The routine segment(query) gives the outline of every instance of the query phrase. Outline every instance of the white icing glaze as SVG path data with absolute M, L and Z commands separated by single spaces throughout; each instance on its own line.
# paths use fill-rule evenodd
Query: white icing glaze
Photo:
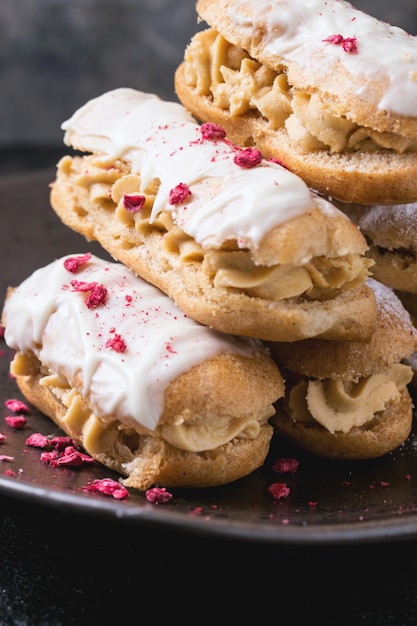
M 203 247 L 219 247 L 228 239 L 236 238 L 240 246 L 254 248 L 272 228 L 317 206 L 324 212 L 341 212 L 328 202 L 320 199 L 310 191 L 302 179 L 275 163 L 264 160 L 254 168 L 243 169 L 233 162 L 237 148 L 222 140 L 202 140 L 200 127 L 180 104 L 163 101 L 153 94 L 148 94 L 127 88 L 120 88 L 89 101 L 61 126 L 65 131 L 64 143 L 80 150 L 107 155 L 111 158 L 121 158 L 131 163 L 133 173 L 140 173 L 142 191 L 153 178 L 160 178 L 161 184 L 154 203 L 152 219 L 162 210 L 171 212 L 176 223 Z M 188 185 L 192 194 L 180 205 L 169 204 L 169 193 L 180 183 Z
M 387 87 L 381 100 L 375 104 L 381 109 L 401 115 L 413 117 L 417 116 L 417 39 L 402 29 L 377 19 L 355 8 L 348 2 L 340 0 L 255 0 L 251 2 L 246 0 L 234 0 L 229 12 L 230 21 L 254 35 L 259 28 L 265 31 L 266 49 L 268 53 L 297 63 L 307 72 L 313 69 L 327 75 L 337 63 L 341 63 L 352 74 L 376 81 L 387 81 Z M 323 42 L 328 36 L 340 34 L 345 38 L 357 38 L 357 53 L 346 53 L 341 46 Z M 242 6 L 249 7 L 250 16 L 245 16 L 241 10 Z M 366 99 L 367 95 L 365 85 L 358 94 Z
M 82 393 L 97 416 L 112 415 L 122 421 L 125 417 L 132 418 L 150 430 L 156 428 L 163 406 L 163 395 L 168 383 L 190 368 L 221 352 L 235 353 L 250 356 L 264 350 L 260 341 L 224 335 L 199 324 L 188 317 L 166 296 L 157 289 L 133 274 L 121 264 L 106 262 L 93 256 L 74 274 L 64 268 L 64 257 L 36 271 L 15 289 L 4 304 L 5 341 L 12 348 L 22 353 L 33 351 L 44 364 L 67 378 L 72 386 L 77 372 L 82 374 L 84 387 Z M 108 291 L 107 301 L 94 308 L 88 308 L 85 301 L 88 294 L 73 290 L 70 284 L 72 280 L 105 285 Z M 123 353 L 106 346 L 106 342 L 117 333 L 126 342 L 126 349 Z

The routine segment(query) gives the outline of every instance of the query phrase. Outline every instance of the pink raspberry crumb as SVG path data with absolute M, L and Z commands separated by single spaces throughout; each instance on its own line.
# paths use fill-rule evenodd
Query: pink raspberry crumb
M 20 416 L 6 416 L 5 419 L 6 423 L 11 427 L 17 430 L 19 430 L 23 429 L 27 422 L 27 419 L 22 415 L 18 415 Z
M 274 472 L 281 473 L 294 473 L 297 471 L 299 463 L 295 458 L 286 458 L 282 457 L 282 458 L 277 459 L 274 463 L 272 468 Z
M 166 503 L 170 501 L 173 497 L 171 493 L 166 490 L 163 486 L 162 488 L 155 487 L 147 490 L 145 495 L 148 502 L 156 504 Z
M 102 479 L 97 479 L 83 487 L 83 491 L 90 492 L 96 492 L 108 496 L 112 497 L 119 500 L 126 499 L 130 496 L 128 490 L 119 483 L 112 479 L 108 478 Z
M 290 490 L 286 484 L 281 482 L 277 482 L 272 484 L 268 487 L 268 494 L 275 500 L 279 500 L 287 498 L 290 494 Z
M 263 158 L 261 153 L 259 150 L 252 148 L 246 148 L 239 151 L 235 156 L 233 160 L 235 164 L 245 169 L 248 169 L 256 166 L 260 164 Z
M 203 140 L 220 140 L 226 138 L 226 132 L 224 128 L 219 125 L 212 123 L 207 122 L 202 124 L 200 128 Z
M 81 255 L 76 257 L 70 257 L 64 260 L 64 265 L 65 269 L 66 269 L 72 273 L 76 273 L 80 267 L 91 259 L 91 253 L 86 253 L 85 255 Z
M 15 413 L 29 413 L 29 407 L 23 402 L 17 399 L 12 398 L 5 401 L 4 403 L 7 408 Z
M 169 195 L 169 203 L 172 205 L 181 204 L 185 200 L 188 195 L 191 195 L 191 191 L 188 185 L 183 183 L 179 183 L 176 187 L 170 190 Z

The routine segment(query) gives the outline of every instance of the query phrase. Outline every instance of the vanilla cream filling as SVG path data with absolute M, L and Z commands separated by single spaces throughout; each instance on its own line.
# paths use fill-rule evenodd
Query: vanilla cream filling
M 218 415 L 209 420 L 206 415 L 198 415 L 187 411 L 177 417 L 175 423 L 158 425 L 152 431 L 125 415 L 124 421 L 99 418 L 91 410 L 79 390 L 70 386 L 69 382 L 55 373 L 49 373 L 39 379 L 39 384 L 48 390 L 63 407 L 63 414 L 61 418 L 72 434 L 82 437 L 83 444 L 90 454 L 109 453 L 121 444 L 126 448 L 130 445 L 132 454 L 139 443 L 141 436 L 150 436 L 163 439 L 176 448 L 193 452 L 200 452 L 214 449 L 227 443 L 235 438 L 254 439 L 259 435 L 261 427 L 267 424 L 270 417 L 276 413 L 271 404 L 261 415 L 244 415 L 239 418 L 230 419 L 226 416 Z M 33 373 L 33 362 L 23 355 L 16 355 L 12 363 L 11 372 L 16 376 L 23 376 Z
M 265 119 L 272 130 L 285 128 L 289 136 L 307 151 L 313 151 L 321 149 L 336 153 L 347 151 L 373 151 L 383 149 L 388 149 L 399 153 L 417 150 L 417 140 L 392 133 L 382 132 L 358 125 L 354 122 L 334 114 L 323 102 L 317 93 L 311 94 L 300 92 L 289 85 L 285 74 L 273 71 L 252 58 L 244 51 L 237 48 L 212 29 L 196 33 L 185 52 L 187 83 L 203 96 L 210 96 L 213 100 L 213 104 L 224 110 L 228 110 L 232 116 L 240 116 L 255 110 Z
M 325 256 L 314 256 L 310 259 L 296 259 L 291 263 L 264 265 L 256 263 L 250 249 L 240 249 L 237 239 L 226 241 L 221 248 L 208 249 L 199 243 L 175 223 L 171 212 L 163 210 L 152 220 L 152 213 L 159 186 L 159 180 L 155 179 L 141 192 L 141 174 L 133 174 L 128 164 L 118 161 L 114 162 L 95 156 L 86 156 L 78 167 L 70 157 L 64 157 L 60 166 L 74 181 L 78 194 L 78 201 L 88 214 L 90 203 L 99 203 L 114 211 L 118 219 L 126 228 L 134 231 L 144 239 L 152 232 L 163 236 L 164 247 L 170 256 L 177 256 L 182 263 L 201 263 L 204 272 L 215 288 L 238 289 L 250 296 L 276 301 L 305 295 L 311 300 L 331 298 L 341 289 L 351 289 L 363 283 L 368 276 L 371 259 L 357 253 L 348 253 L 337 257 Z M 140 211 L 129 213 L 124 206 L 125 194 L 143 194 L 144 203 Z M 78 168 L 81 172 L 75 175 L 70 172 Z
M 347 433 L 353 429 L 362 427 L 373 419 L 376 413 L 384 411 L 388 403 L 400 401 L 401 393 L 413 377 L 413 372 L 410 366 L 402 363 L 393 365 L 384 372 L 361 379 L 356 383 L 347 384 L 340 379 L 322 381 L 318 380 L 302 380 L 295 384 L 289 394 L 288 402 L 291 418 L 297 422 L 317 422 L 333 435 L 338 432 Z

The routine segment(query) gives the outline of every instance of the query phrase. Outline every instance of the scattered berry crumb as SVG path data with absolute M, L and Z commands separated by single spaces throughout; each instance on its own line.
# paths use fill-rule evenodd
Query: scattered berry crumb
M 260 151 L 254 148 L 245 148 L 238 151 L 233 160 L 235 164 L 245 169 L 248 169 L 256 166 L 260 164 L 262 160 L 262 155 Z
M 147 490 L 145 494 L 147 501 L 154 504 L 161 504 L 169 502 L 173 497 L 171 493 L 167 491 L 165 487 L 160 488 L 154 487 Z
M 191 195 L 191 191 L 188 185 L 183 183 L 179 183 L 176 187 L 170 190 L 169 195 L 169 203 L 172 205 L 180 204 L 186 199 L 188 195 Z
M 81 255 L 76 257 L 70 257 L 64 260 L 64 265 L 65 269 L 66 269 L 72 273 L 76 273 L 81 266 L 88 262 L 91 258 L 91 253 L 86 253 L 85 255 Z
M 0 455 L 0 461 L 3 462 L 11 462 L 15 460 L 15 458 L 14 456 L 4 455 Z
M 4 403 L 7 408 L 15 413 L 29 413 L 29 407 L 23 402 L 17 399 L 12 398 L 5 401 Z
M 288 473 L 292 474 L 296 472 L 298 468 L 299 462 L 294 458 L 287 458 L 283 457 L 276 460 L 271 468 L 277 473 Z
M 124 194 L 123 199 L 123 207 L 126 211 L 130 213 L 134 213 L 138 212 L 142 208 L 145 203 L 146 199 L 144 195 L 136 194 Z
M 106 348 L 110 348 L 116 352 L 120 353 L 124 353 L 126 350 L 126 344 L 122 337 L 118 334 L 117 333 L 107 340 L 105 346 Z
M 203 123 L 200 127 L 202 138 L 205 140 L 223 140 L 226 136 L 226 132 L 224 128 L 219 125 L 213 123 L 207 122 L 208 123 Z
M 356 37 L 349 37 L 345 38 L 340 34 L 334 34 L 336 35 L 331 35 L 321 41 L 328 43 L 332 43 L 336 45 L 341 45 L 343 50 L 349 53 L 357 53 L 357 41 Z
M 279 500 L 287 498 L 290 494 L 290 490 L 286 484 L 281 482 L 277 482 L 272 484 L 268 487 L 268 494 L 275 500 Z
M 89 483 L 83 487 L 83 491 L 90 492 L 99 493 L 106 496 L 110 496 L 119 500 L 126 499 L 130 496 L 128 490 L 115 480 L 108 478 L 102 479 L 97 479 Z
M 27 419 L 22 415 L 18 415 L 20 416 L 6 416 L 5 419 L 6 423 L 11 427 L 17 430 L 20 430 L 24 428 L 27 423 Z

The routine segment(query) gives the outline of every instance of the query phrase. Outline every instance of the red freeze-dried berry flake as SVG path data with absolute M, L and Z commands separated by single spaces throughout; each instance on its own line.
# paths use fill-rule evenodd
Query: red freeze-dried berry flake
M 46 448 L 50 446 L 50 440 L 47 436 L 43 435 L 40 433 L 33 433 L 33 434 L 29 436 L 26 440 L 26 445 L 27 445 L 31 447 Z
M 290 490 L 286 484 L 281 482 L 277 482 L 272 484 L 268 487 L 268 494 L 275 500 L 280 500 L 288 497 L 290 493 Z
M 75 292 L 86 292 L 90 291 L 90 293 L 86 300 L 86 306 L 89 308 L 94 308 L 106 302 L 108 292 L 105 286 L 101 284 L 94 282 L 88 283 L 80 281 L 73 280 L 70 284 Z
M 127 347 L 125 342 L 122 337 L 118 334 L 116 332 L 116 334 L 107 340 L 105 346 L 106 348 L 110 348 L 115 351 L 119 353 L 123 353 L 125 352 Z
M 345 38 L 340 34 L 334 34 L 336 35 L 331 35 L 321 41 L 325 42 L 332 43 L 336 45 L 341 45 L 344 51 L 350 53 L 357 53 L 357 37 L 349 37 Z
M 23 429 L 27 422 L 27 420 L 24 416 L 18 415 L 20 416 L 6 416 L 5 419 L 6 423 L 11 427 L 17 430 L 19 430 Z
M 273 471 L 280 473 L 294 473 L 297 471 L 299 463 L 295 458 L 286 458 L 282 457 L 282 458 L 277 459 L 274 463 L 272 467 Z
M 29 413 L 29 407 L 23 402 L 17 399 L 9 399 L 4 402 L 4 403 L 7 408 L 15 413 Z
M 0 431 L 0 444 L 4 444 L 6 440 L 6 436 L 2 433 Z
M 84 464 L 90 464 L 94 463 L 94 458 L 77 450 L 72 446 L 67 446 L 62 453 L 58 454 L 56 458 L 51 459 L 50 464 L 55 467 L 62 465 L 74 467 L 80 466 Z
M 167 491 L 165 487 L 160 488 L 154 487 L 147 490 L 145 494 L 147 501 L 154 504 L 161 504 L 169 502 L 173 497 L 171 493 Z
M 42 452 L 40 456 L 40 460 L 45 463 L 50 463 L 54 460 L 58 458 L 59 454 L 57 450 L 51 450 L 53 451 L 48 451 Z
M 226 136 L 226 132 L 224 128 L 219 125 L 212 123 L 208 122 L 202 124 L 200 128 L 203 140 L 223 140 Z
M 95 492 L 121 500 L 122 499 L 126 499 L 130 496 L 128 490 L 119 483 L 112 479 L 108 478 L 102 479 L 97 479 L 83 487 L 83 491 L 90 492 Z
M 135 213 L 139 211 L 143 206 L 147 198 L 143 195 L 137 194 L 124 194 L 123 199 L 123 205 L 124 209 L 130 213 Z
M 71 437 L 67 436 L 57 436 L 50 439 L 50 443 L 53 448 L 59 451 L 64 451 L 67 446 L 71 446 L 78 450 L 79 448 L 78 443 L 74 441 Z
M 0 461 L 3 462 L 13 462 L 15 459 L 15 457 L 6 455 L 0 455 Z
M 86 253 L 85 255 L 81 255 L 76 257 L 70 257 L 64 260 L 64 268 L 72 273 L 76 273 L 81 266 L 88 262 L 91 258 L 91 253 Z
M 233 160 L 235 164 L 242 168 L 247 169 L 254 167 L 260 164 L 263 158 L 261 153 L 258 149 L 252 148 L 246 148 L 239 151 L 235 156 Z
M 67 445 L 62 451 L 57 448 L 51 450 L 42 452 L 40 457 L 42 462 L 47 463 L 54 467 L 63 466 L 78 467 L 85 464 L 90 464 L 94 463 L 94 458 L 81 452 L 71 445 Z
M 184 183 L 179 183 L 176 187 L 170 190 L 169 195 L 169 203 L 172 205 L 180 204 L 185 200 L 188 195 L 191 195 L 191 191 L 188 185 Z

